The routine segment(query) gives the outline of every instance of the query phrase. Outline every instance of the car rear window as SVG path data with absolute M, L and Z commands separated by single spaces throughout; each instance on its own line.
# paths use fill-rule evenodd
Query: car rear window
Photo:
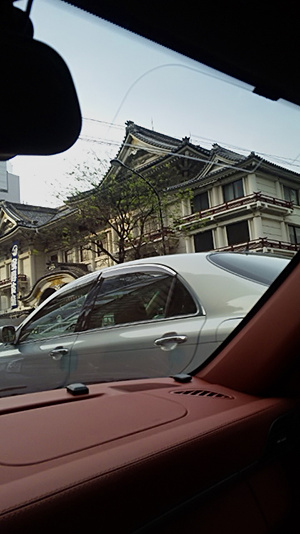
M 289 262 L 289 259 L 277 257 L 269 255 L 263 255 L 251 253 L 247 254 L 229 253 L 216 253 L 208 255 L 208 260 L 215 265 L 232 273 L 237 275 L 268 286 L 273 282 Z

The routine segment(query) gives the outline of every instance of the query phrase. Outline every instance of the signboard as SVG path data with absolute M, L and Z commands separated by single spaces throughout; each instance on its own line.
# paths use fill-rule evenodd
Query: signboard
M 11 309 L 19 307 L 18 306 L 18 301 L 17 297 L 18 287 L 18 243 L 14 242 L 12 247 L 11 256 Z

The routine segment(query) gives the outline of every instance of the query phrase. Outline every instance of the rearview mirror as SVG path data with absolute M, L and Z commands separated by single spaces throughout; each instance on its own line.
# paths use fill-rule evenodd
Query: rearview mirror
M 0 159 L 8 159 L 16 155 L 51 155 L 64 151 L 74 144 L 79 135 L 81 128 L 81 116 L 79 104 L 72 78 L 67 66 L 59 54 L 45 44 L 35 40 L 29 35 L 10 27 L 12 17 L 17 11 L 19 19 L 20 10 L 12 7 L 6 21 L 5 17 L 1 19 L 0 45 L 2 81 L 0 85 L 0 100 L 1 118 L 0 141 Z

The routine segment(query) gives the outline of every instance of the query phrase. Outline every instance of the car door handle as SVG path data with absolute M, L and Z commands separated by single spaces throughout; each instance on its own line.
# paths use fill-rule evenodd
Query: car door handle
M 69 350 L 63 347 L 57 347 L 50 352 L 50 356 L 53 360 L 57 361 L 61 360 L 63 356 L 67 355 L 69 352 Z
M 163 350 L 173 350 L 179 344 L 181 344 L 187 341 L 187 336 L 183 335 L 179 335 L 175 333 L 171 333 L 155 340 L 154 343 L 155 345 L 160 347 Z

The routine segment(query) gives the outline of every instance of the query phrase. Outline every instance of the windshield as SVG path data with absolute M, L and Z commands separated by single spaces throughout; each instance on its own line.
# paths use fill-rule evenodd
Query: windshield
M 299 109 L 281 101 L 276 102 L 253 93 L 252 87 L 61 1 L 39 0 L 33 2 L 31 13 L 35 38 L 50 45 L 63 57 L 71 72 L 78 95 L 83 121 L 79 138 L 68 151 L 54 156 L 18 156 L 8 161 L 0 161 L 0 325 L 20 325 L 15 344 L 0 343 L 0 390 L 6 390 L 8 380 L 13 393 L 60 387 L 68 380 L 97 381 L 169 375 L 198 367 L 231 332 L 299 249 L 300 239 L 300 198 Z M 133 280 L 130 272 L 100 281 L 96 287 L 83 277 L 90 273 L 141 259 L 160 256 L 167 258 L 180 254 L 186 255 L 186 267 L 174 266 L 168 258 L 160 262 L 167 269 L 146 275 L 141 265 L 130 300 L 125 280 Z M 212 253 L 205 261 L 209 266 L 193 267 L 190 257 L 198 253 Z M 219 309 L 217 292 L 224 290 L 227 306 Z M 210 305 L 205 303 L 212 296 L 214 315 L 209 315 Z M 25 10 L 27 2 L 18 1 L 18 7 Z M 198 284 L 193 271 L 204 277 Z M 142 358 L 149 363 L 143 369 Z

